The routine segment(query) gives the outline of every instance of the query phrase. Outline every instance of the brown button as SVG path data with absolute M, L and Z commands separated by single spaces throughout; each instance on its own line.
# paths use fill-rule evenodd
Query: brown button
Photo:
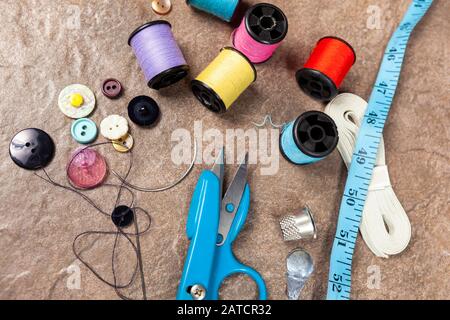
M 115 99 L 119 97 L 122 93 L 123 88 L 121 84 L 118 80 L 114 79 L 108 79 L 106 80 L 105 80 L 102 87 L 102 91 L 105 96 L 111 99 Z
M 171 11 L 172 7 L 171 1 L 169 0 L 153 0 L 152 3 L 152 8 L 154 12 L 161 15 L 165 15 L 169 13 Z

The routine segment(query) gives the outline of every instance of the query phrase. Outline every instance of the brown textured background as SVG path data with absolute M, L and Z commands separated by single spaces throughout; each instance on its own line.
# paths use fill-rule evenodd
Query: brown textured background
M 1 171 L 0 200 L 2 206 L 0 222 L 0 299 L 117 299 L 114 291 L 100 282 L 82 266 L 81 290 L 68 290 L 66 268 L 76 261 L 71 249 L 73 239 L 78 233 L 88 230 L 112 230 L 112 224 L 73 194 L 68 194 L 42 182 L 30 173 L 15 167 L 8 157 L 9 140 L 18 130 L 28 127 L 40 127 L 50 133 L 57 144 L 57 154 L 48 171 L 59 181 L 65 181 L 64 168 L 71 151 L 78 147 L 69 134 L 71 121 L 60 113 L 57 106 L 58 92 L 68 84 L 83 83 L 94 89 L 98 100 L 97 109 L 92 118 L 98 123 L 107 115 L 116 113 L 125 115 L 127 102 L 135 95 L 148 94 L 158 100 L 164 114 L 159 126 L 151 130 L 132 129 L 136 144 L 134 151 L 136 163 L 131 179 L 138 184 L 162 184 L 184 171 L 170 163 L 170 137 L 173 130 L 180 127 L 192 130 L 195 119 L 203 119 L 205 128 L 251 128 L 251 121 L 258 121 L 271 112 L 276 121 L 289 121 L 308 109 L 322 110 L 323 106 L 301 93 L 294 80 L 294 73 L 302 65 L 315 41 L 326 35 L 340 36 L 352 43 L 358 54 L 358 60 L 343 87 L 367 99 L 376 75 L 384 47 L 410 1 L 364 0 L 305 0 L 301 1 L 271 0 L 284 9 L 289 18 L 290 32 L 282 47 L 271 61 L 258 67 L 259 79 L 225 116 L 219 117 L 207 111 L 195 101 L 188 88 L 189 78 L 159 94 L 148 89 L 131 50 L 126 44 L 129 33 L 137 26 L 155 17 L 147 0 L 63 0 L 1 0 L 0 5 L 0 56 L 1 112 L 0 127 Z M 450 183 L 449 76 L 450 0 L 436 0 L 429 14 L 414 34 L 408 51 L 399 89 L 386 130 L 387 159 L 395 191 L 412 221 L 413 235 L 411 245 L 404 253 L 388 260 L 376 259 L 359 238 L 355 256 L 353 299 L 450 299 L 449 187 Z M 326 161 L 304 168 L 295 167 L 282 160 L 279 175 L 262 177 L 256 167 L 251 167 L 252 206 L 247 224 L 235 246 L 236 256 L 258 270 L 266 279 L 271 299 L 285 299 L 285 257 L 294 247 L 302 246 L 312 254 L 316 264 L 316 272 L 304 292 L 303 299 L 323 299 L 325 295 L 329 255 L 346 171 L 337 152 Z M 142 240 L 147 289 L 150 299 L 174 299 L 181 274 L 188 244 L 185 234 L 186 216 L 191 195 L 201 169 L 199 165 L 185 183 L 174 190 L 160 194 L 138 194 L 138 204 L 152 212 L 154 227 Z M 183 0 L 173 0 L 174 7 L 168 19 L 191 67 L 191 77 L 197 75 L 217 54 L 221 47 L 228 44 L 232 28 L 214 17 L 190 9 Z M 282 242 L 278 225 L 280 217 L 306 204 L 311 205 L 317 220 L 320 238 L 313 242 L 286 244 Z M 112 239 L 98 239 L 94 237 L 86 256 L 94 265 L 108 274 Z M 253 298 L 255 287 L 251 281 L 240 277 L 222 290 L 225 298 Z M 127 87 L 124 97 L 117 101 L 106 100 L 100 92 L 101 82 L 108 77 L 117 77 Z M 369 5 L 379 5 L 382 10 L 382 30 L 367 30 L 366 25 Z M 372 291 L 367 288 L 367 267 L 378 264 L 382 274 L 381 289 Z M 123 169 L 127 159 L 104 147 L 111 168 Z M 101 189 L 88 193 L 107 207 L 114 196 L 112 190 Z M 70 21 L 74 4 L 80 9 L 81 29 L 71 30 Z M 140 297 L 136 289 L 131 295 Z

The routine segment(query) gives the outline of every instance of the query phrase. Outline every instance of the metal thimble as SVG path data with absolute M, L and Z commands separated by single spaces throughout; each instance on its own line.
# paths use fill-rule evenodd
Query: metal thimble
M 280 222 L 280 224 L 284 240 L 287 241 L 292 241 L 313 239 L 317 239 L 317 232 L 316 227 L 313 216 L 309 207 L 305 207 L 299 214 L 295 215 L 290 215 L 283 218 Z

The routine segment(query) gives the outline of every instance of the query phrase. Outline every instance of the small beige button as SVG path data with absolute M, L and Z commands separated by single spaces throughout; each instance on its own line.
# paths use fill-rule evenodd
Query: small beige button
M 172 7 L 171 1 L 169 0 L 153 0 L 152 3 L 152 8 L 154 12 L 160 15 L 166 15 L 171 11 Z
M 130 151 L 133 147 L 134 143 L 134 141 L 133 137 L 129 134 L 125 137 L 124 137 L 112 142 L 115 150 L 121 153 L 126 153 Z

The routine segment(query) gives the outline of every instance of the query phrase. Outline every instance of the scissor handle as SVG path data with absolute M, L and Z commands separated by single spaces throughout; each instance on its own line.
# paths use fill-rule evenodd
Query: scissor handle
M 233 243 L 239 234 L 245 224 L 249 210 L 250 204 L 250 188 L 248 184 L 245 187 L 243 195 L 228 235 L 224 243 L 217 246 L 214 263 L 214 273 L 211 279 L 210 290 L 208 298 L 212 300 L 219 300 L 219 291 L 222 284 L 226 279 L 233 275 L 240 274 L 245 274 L 254 280 L 258 287 L 260 300 L 267 300 L 267 291 L 265 283 L 261 275 L 253 269 L 240 263 L 233 254 Z
M 217 236 L 216 230 L 218 229 L 219 222 L 220 202 L 221 198 L 220 193 L 220 182 L 217 176 L 213 173 L 209 171 L 204 171 L 201 176 L 198 182 L 192 198 L 187 225 L 187 235 L 189 240 L 191 240 L 184 268 L 177 295 L 177 300 L 190 300 L 194 299 L 188 291 L 189 286 L 200 285 L 207 287 L 212 276 L 215 257 Z
M 242 267 L 233 274 L 231 275 L 238 274 L 245 274 L 252 278 L 257 285 L 258 286 L 259 296 L 259 300 L 266 300 L 267 298 L 267 290 L 265 282 L 261 275 L 255 270 L 253 268 L 243 265 L 240 266 Z
M 267 290 L 265 282 L 260 274 L 252 268 L 244 265 L 236 260 L 232 252 L 229 246 L 227 251 L 226 247 L 220 247 L 221 254 L 216 255 L 215 268 L 215 272 L 211 280 L 211 292 L 209 292 L 209 299 L 214 300 L 218 300 L 220 288 L 225 280 L 231 276 L 240 274 L 244 274 L 250 277 L 257 285 L 259 293 L 259 300 L 267 300 Z

